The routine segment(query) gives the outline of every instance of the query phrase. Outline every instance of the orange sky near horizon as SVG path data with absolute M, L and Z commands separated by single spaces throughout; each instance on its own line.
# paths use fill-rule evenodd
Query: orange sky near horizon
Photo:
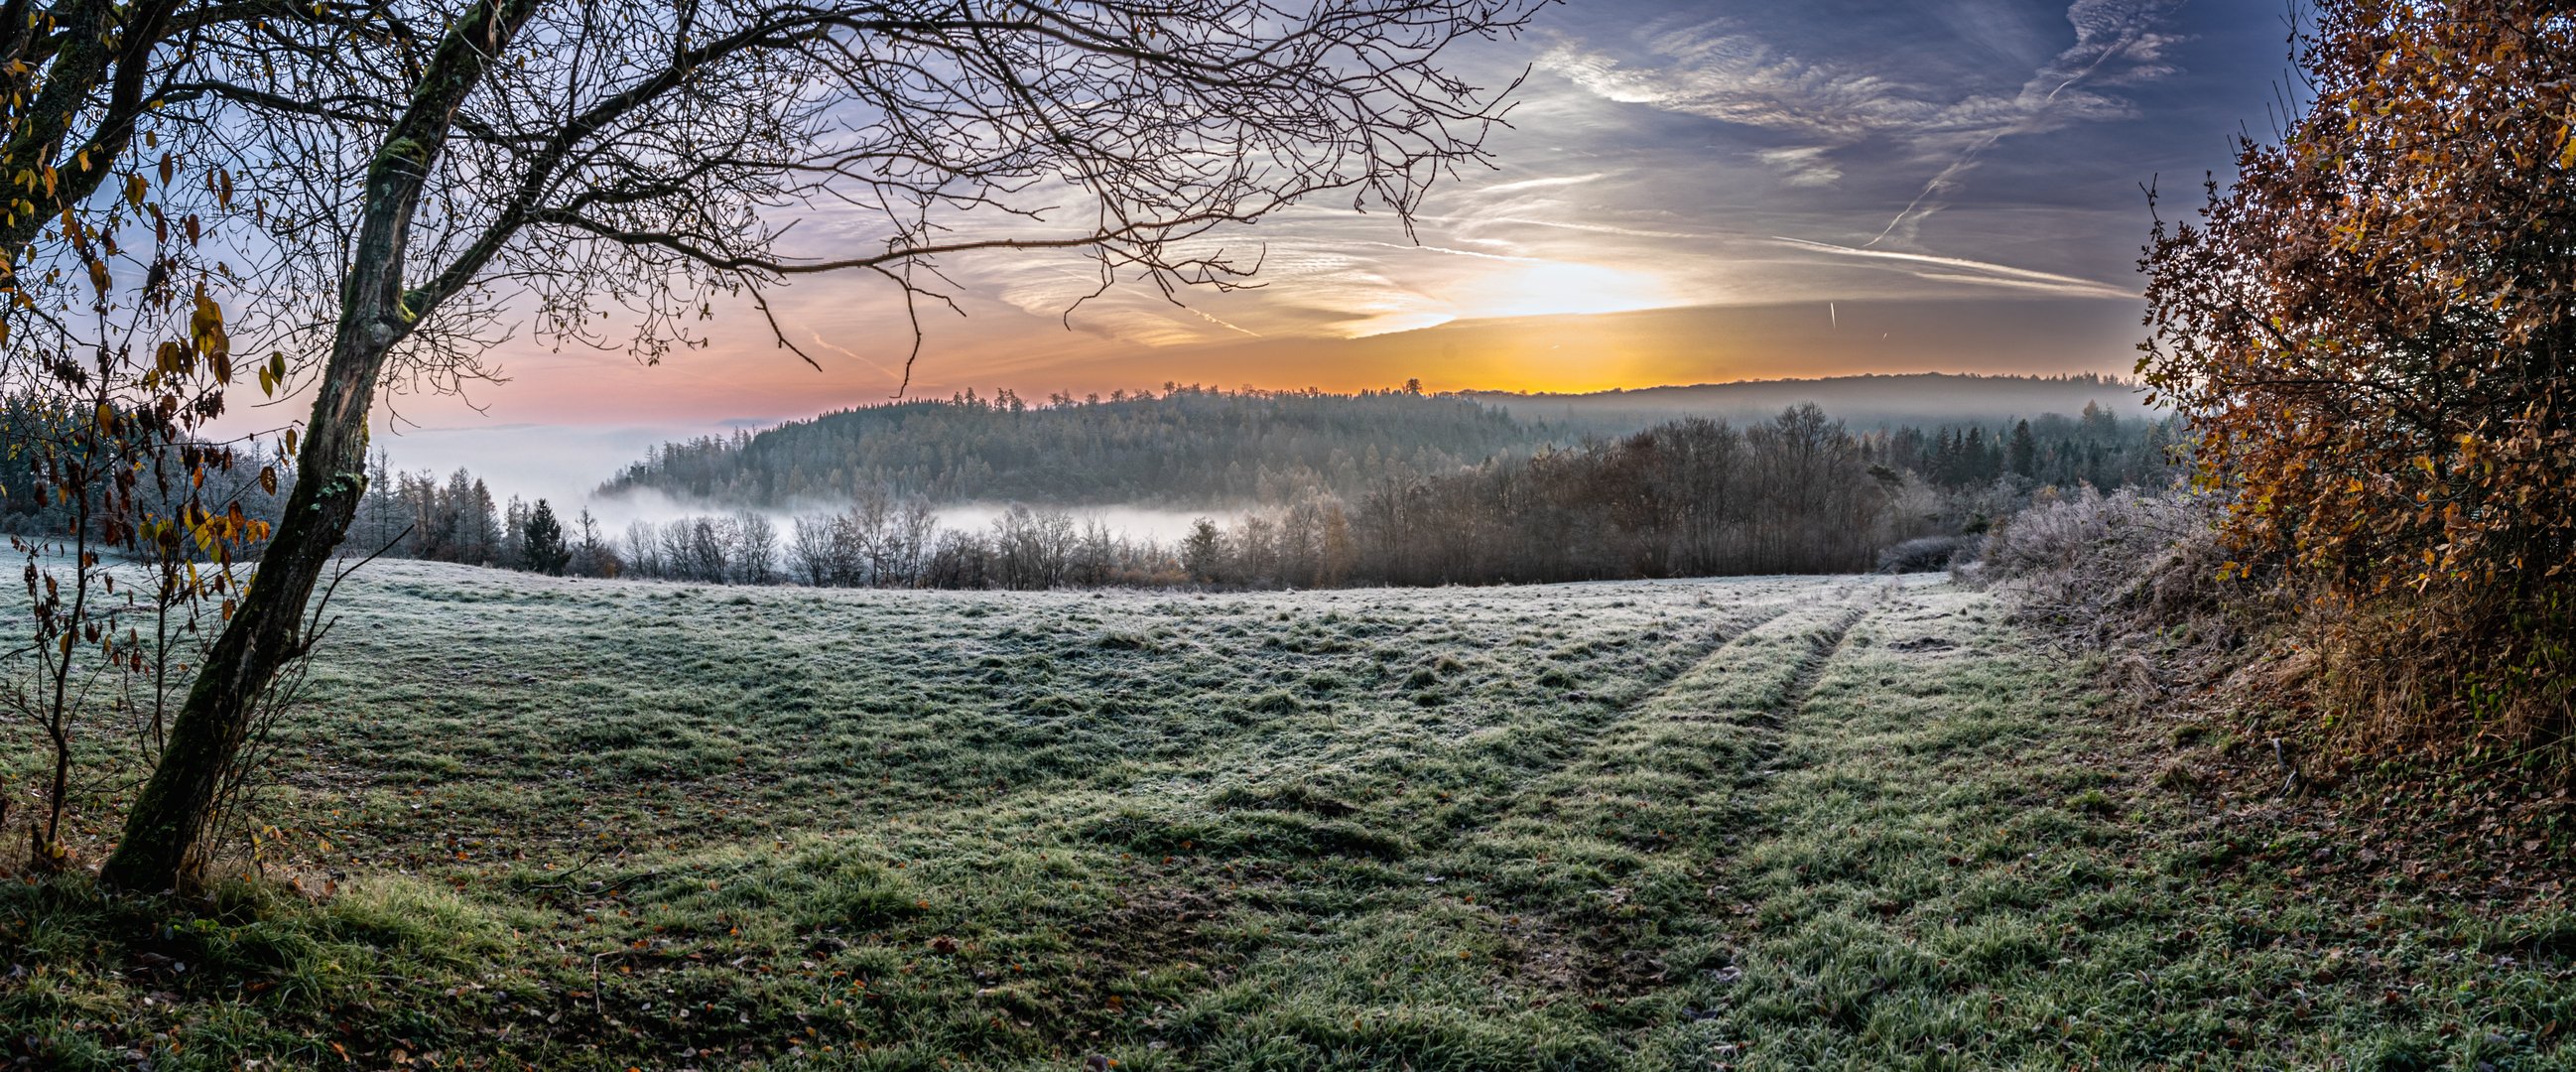
M 1611 313 L 1459 320 L 1427 328 L 1350 338 L 1300 337 L 1146 348 L 1064 329 L 1010 333 L 1004 345 L 932 328 L 906 398 L 943 398 L 970 388 L 984 394 L 1006 387 L 1030 399 L 1187 383 L 1229 388 L 1354 390 L 1389 387 L 1417 377 L 1431 390 L 1578 392 L 1743 380 L 1930 371 L 2000 374 L 2127 373 L 2133 360 L 2139 308 L 2115 300 L 1810 302 L 1757 306 L 1698 306 Z M 453 398 L 397 397 L 391 401 L 407 425 L 456 430 L 520 423 L 591 425 L 767 422 L 891 400 L 907 340 L 881 339 L 875 354 L 829 344 L 804 346 L 820 369 L 773 345 L 744 342 L 675 354 L 658 366 L 645 367 L 620 352 L 525 352 L 500 358 L 507 383 L 478 386 L 468 397 L 484 414 Z M 948 329 L 968 336 L 974 324 Z

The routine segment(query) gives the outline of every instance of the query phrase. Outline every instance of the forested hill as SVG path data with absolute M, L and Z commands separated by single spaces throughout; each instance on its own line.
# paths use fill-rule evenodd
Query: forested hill
M 2095 413 L 2113 417 L 2149 416 L 2133 386 L 2097 376 L 2031 377 L 1918 374 L 1750 382 L 1567 395 L 1528 395 L 1487 392 L 1429 395 L 1410 388 L 1342 394 L 1165 386 L 1164 390 L 1029 402 L 1010 392 L 860 407 L 752 432 L 664 444 L 602 485 L 605 495 L 647 489 L 706 504 L 768 508 L 848 501 L 860 489 L 884 489 L 939 501 L 987 500 L 1062 505 L 1168 505 L 1196 509 L 1223 503 L 1289 503 L 1322 493 L 1353 501 L 1386 483 L 1439 476 L 1589 438 L 1622 436 L 1687 415 L 1746 425 L 1765 423 L 1790 406 L 1813 401 L 1856 432 L 1988 428 L 1999 437 L 2018 418 Z
M 1908 426 L 1995 424 L 2047 414 L 2077 415 L 2091 405 L 2122 418 L 2154 416 L 2138 386 L 2093 374 L 2041 377 L 1930 373 L 1732 382 L 1570 394 L 1529 394 L 1483 391 L 1464 395 L 1525 420 L 1546 421 L 1576 430 L 1620 433 L 1684 415 L 1745 424 L 1765 420 L 1790 406 L 1813 401 L 1857 431 Z
M 601 487 L 607 495 L 648 488 L 686 499 L 754 507 L 787 507 L 801 500 L 843 501 L 859 488 L 883 487 L 940 501 L 1001 500 L 1052 504 L 1287 502 L 1317 491 L 1355 496 L 1376 480 L 1450 472 L 1563 438 L 1547 424 L 1523 421 L 1465 398 L 1392 390 L 1349 394 L 1218 390 L 1168 385 L 1165 391 L 1029 403 L 1011 393 L 880 405 L 835 412 L 761 431 L 663 445 Z

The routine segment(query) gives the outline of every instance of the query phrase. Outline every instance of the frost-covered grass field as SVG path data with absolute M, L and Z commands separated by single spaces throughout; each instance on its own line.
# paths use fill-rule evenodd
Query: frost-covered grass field
M 2230 1065 L 2566 1066 L 2561 1033 L 2576 1027 L 2576 922 L 2558 901 L 2484 910 L 2391 887 L 2319 895 L 2293 871 L 2315 845 L 2262 844 L 2144 774 L 2159 745 L 2123 735 L 2083 689 L 2084 664 L 2028 647 L 1985 597 L 1917 579 L 1783 579 L 1277 594 L 819 592 L 548 579 L 426 564 L 390 564 L 352 580 L 309 707 L 282 734 L 288 774 L 269 808 L 290 854 L 276 874 L 334 892 L 313 900 L 246 885 L 205 911 L 103 903 L 75 881 L 10 884 L 0 896 L 0 1023 L 12 1055 L 56 1067 L 194 1067 L 1576 1069 Z

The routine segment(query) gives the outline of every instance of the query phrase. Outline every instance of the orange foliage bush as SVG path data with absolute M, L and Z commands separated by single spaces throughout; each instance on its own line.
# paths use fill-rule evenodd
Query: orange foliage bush
M 2225 531 L 2244 570 L 2270 567 L 2307 596 L 2329 710 L 2362 746 L 2449 745 L 2569 771 L 2570 636 L 2576 624 L 2576 436 L 2568 372 L 2576 351 L 2576 16 L 2544 0 L 2325 0 L 2300 58 L 2313 101 L 2276 146 L 2244 143 L 2233 187 L 2212 185 L 2197 223 L 2159 228 L 2146 260 L 2154 337 L 2138 370 L 2197 425 L 2202 480 L 2229 494 Z

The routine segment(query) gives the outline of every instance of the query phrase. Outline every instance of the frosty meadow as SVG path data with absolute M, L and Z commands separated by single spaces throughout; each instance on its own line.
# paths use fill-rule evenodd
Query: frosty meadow
M 346 655 L 314 675 L 314 718 L 283 727 L 260 884 L 227 885 L 205 915 L 137 928 L 134 907 L 65 880 L 0 886 L 0 925 L 26 974 L 0 1000 L 13 1039 L 77 1066 L 151 1052 L 158 1066 L 1005 1068 L 1654 1068 L 2157 1063 L 2256 1046 L 2292 1065 L 2362 1054 L 2540 1055 L 2570 1012 L 2564 907 L 2490 900 L 2507 875 L 2403 894 L 2318 861 L 2329 842 L 2293 828 L 2251 839 L 2201 795 L 2157 789 L 2152 768 L 2173 746 L 2115 718 L 2075 660 L 2018 632 L 1993 599 L 1928 575 L 1281 593 L 831 591 L 565 579 L 395 562 L 344 585 Z

